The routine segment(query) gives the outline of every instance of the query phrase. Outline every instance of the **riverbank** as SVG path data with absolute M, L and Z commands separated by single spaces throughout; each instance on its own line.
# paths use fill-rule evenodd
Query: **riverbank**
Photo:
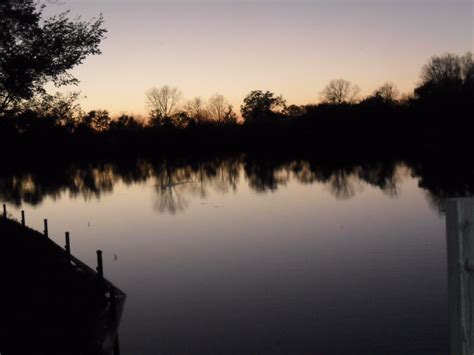
M 57 245 L 45 235 L 24 226 L 20 223 L 2 216 L 0 220 L 0 272 L 2 280 L 2 291 L 0 295 L 0 309 L 2 316 L 0 327 L 0 351 L 18 353 L 79 354 L 108 354 L 112 353 L 125 295 L 91 269 Z M 116 295 L 111 303 L 110 291 Z

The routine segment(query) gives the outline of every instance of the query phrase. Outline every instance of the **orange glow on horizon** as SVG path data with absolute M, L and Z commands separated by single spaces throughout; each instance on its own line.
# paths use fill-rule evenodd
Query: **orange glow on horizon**
M 107 38 L 102 45 L 102 55 L 89 58 L 72 72 L 80 81 L 79 87 L 61 88 L 61 91 L 82 91 L 81 104 L 84 110 L 106 109 L 113 115 L 126 113 L 146 116 L 145 93 L 149 88 L 166 84 L 178 87 L 183 93 L 183 98 L 190 99 L 196 96 L 208 98 L 217 93 L 223 94 L 238 113 L 244 97 L 252 90 L 269 90 L 284 97 L 288 104 L 299 105 L 318 102 L 321 90 L 331 79 L 344 78 L 359 86 L 363 95 L 367 95 L 386 81 L 395 83 L 401 93 L 410 94 L 418 81 L 421 68 L 430 56 L 446 52 L 463 53 L 473 48 L 472 31 L 472 1 L 456 0 L 449 4 L 419 0 L 402 2 L 393 0 L 348 2 L 336 1 L 330 3 L 322 1 L 306 2 L 272 2 L 264 1 L 227 3 L 147 1 L 136 3 L 123 0 L 116 2 L 104 1 L 66 0 L 59 10 L 70 7 L 72 15 L 82 15 L 85 19 L 103 13 L 108 31 Z

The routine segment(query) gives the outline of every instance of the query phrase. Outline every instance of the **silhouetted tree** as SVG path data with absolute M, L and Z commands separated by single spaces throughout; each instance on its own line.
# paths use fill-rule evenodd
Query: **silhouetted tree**
M 216 94 L 210 98 L 208 102 L 207 109 L 211 119 L 219 124 L 230 123 L 236 122 L 236 116 L 233 112 L 233 108 L 227 101 L 223 95 L 219 94 Z
M 2 0 L 0 4 L 0 46 L 1 50 L 0 65 L 0 114 L 13 107 L 22 100 L 31 98 L 36 94 L 44 92 L 44 85 L 48 82 L 52 82 L 57 86 L 78 83 L 77 79 L 70 74 L 69 70 L 81 63 L 89 55 L 101 54 L 99 45 L 106 31 L 103 27 L 103 16 L 90 21 L 70 20 L 67 11 L 55 16 L 45 18 L 43 14 L 44 6 L 39 6 L 37 2 L 32 0 Z
M 322 90 L 321 94 L 323 102 L 331 104 L 338 104 L 353 103 L 355 102 L 360 91 L 359 86 L 353 85 L 348 81 L 343 79 L 336 79 L 330 81 L 328 85 Z
M 264 92 L 260 90 L 256 90 L 247 95 L 244 99 L 244 103 L 241 107 L 241 113 L 246 123 L 253 123 L 261 121 L 262 122 L 279 116 L 278 114 L 286 107 L 286 103 L 282 96 L 275 96 L 275 94 L 269 91 Z
M 377 110 L 375 111 L 367 112 L 367 114 L 374 113 L 374 114 L 381 113 L 376 109 L 387 109 L 391 106 L 393 106 L 397 103 L 397 99 L 399 95 L 399 91 L 393 83 L 385 83 L 374 91 L 372 95 L 367 97 L 360 101 L 360 107 L 365 108 L 371 110 Z
M 414 91 L 415 99 L 411 101 L 411 106 L 419 112 L 418 130 L 430 140 L 444 140 L 446 144 L 457 144 L 473 139 L 474 121 L 471 114 L 474 109 L 474 82 L 473 77 L 474 69 L 471 52 L 461 56 L 449 53 L 431 57 L 421 70 L 421 81 L 419 85 Z
M 423 66 L 421 75 L 422 85 L 430 83 L 437 85 L 458 84 L 462 81 L 462 74 L 460 58 L 456 55 L 450 53 L 440 56 L 434 56 Z
M 300 117 L 305 113 L 305 109 L 304 106 L 293 105 L 289 105 L 291 106 L 286 107 L 283 112 L 285 115 L 291 118 L 296 118 Z
M 111 121 L 108 111 L 104 110 L 92 110 L 82 117 L 82 123 L 86 125 L 96 131 L 101 132 L 105 131 L 109 128 Z
M 150 109 L 150 116 L 152 120 L 152 124 L 160 126 L 164 124 L 168 121 L 171 121 L 171 117 L 177 112 L 177 106 L 181 98 L 181 92 L 175 87 L 171 87 L 167 85 L 159 88 L 154 87 L 147 91 L 146 96 L 146 102 Z
M 109 126 L 111 130 L 135 131 L 139 129 L 143 128 L 143 122 L 136 119 L 132 116 L 125 114 L 123 114 L 118 117 L 110 122 Z
M 170 124 L 178 128 L 186 128 L 195 123 L 195 122 L 194 118 L 188 115 L 186 111 L 179 111 L 172 115 L 170 119 Z
M 72 131 L 83 115 L 80 105 L 77 101 L 79 97 L 79 92 L 74 92 L 65 94 L 57 92 L 54 95 L 45 93 L 34 96 L 32 99 L 23 101 L 18 107 L 20 112 L 33 111 L 41 118 L 46 118 L 47 117 L 53 120 L 58 125 L 66 127 L 68 131 Z
M 418 98 L 431 98 L 444 96 L 448 99 L 460 95 L 462 90 L 472 88 L 474 81 L 474 66 L 472 57 L 472 53 L 468 52 L 464 56 L 460 56 L 449 53 L 439 56 L 432 56 L 426 65 L 422 68 L 420 85 L 415 89 L 415 93 Z
M 196 97 L 191 100 L 186 101 L 188 102 L 184 105 L 184 110 L 188 116 L 189 117 L 191 118 L 194 123 L 203 123 L 207 121 L 209 117 L 208 118 L 209 114 L 206 109 L 204 100 L 200 97 Z
M 382 100 L 387 102 L 391 102 L 395 101 L 398 97 L 399 95 L 399 91 L 395 85 L 395 84 L 388 82 L 386 83 L 385 83 L 373 92 L 373 96 L 382 99 Z
M 460 58 L 461 64 L 461 75 L 463 79 L 464 82 L 469 85 L 473 85 L 474 83 L 474 60 L 473 55 L 470 51 Z
M 233 107 L 228 102 L 222 94 L 216 94 L 210 98 L 208 102 L 207 108 L 207 112 L 211 120 L 219 125 L 233 124 L 237 122 L 237 117 L 233 110 Z
M 209 99 L 207 108 L 211 118 L 217 122 L 219 122 L 223 120 L 225 112 L 227 109 L 228 104 L 224 96 L 220 94 L 216 94 Z
M 228 125 L 238 124 L 237 123 L 237 116 L 233 109 L 232 105 L 228 105 L 227 108 L 228 109 L 224 112 L 224 116 L 222 122 L 221 120 L 221 124 Z

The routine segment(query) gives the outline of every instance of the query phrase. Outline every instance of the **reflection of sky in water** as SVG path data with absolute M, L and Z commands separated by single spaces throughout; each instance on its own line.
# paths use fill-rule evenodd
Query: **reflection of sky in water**
M 228 171 L 222 170 L 207 182 L 183 170 L 175 180 L 153 178 L 128 186 L 119 181 L 99 199 L 69 198 L 67 191 L 34 207 L 25 204 L 28 224 L 41 231 L 42 217 L 49 217 L 51 236 L 62 245 L 64 230 L 71 231 L 73 253 L 91 265 L 95 264 L 95 249 L 105 250 L 105 275 L 129 294 L 121 330 L 122 350 L 124 354 L 155 354 L 159 349 L 165 353 L 202 350 L 206 352 L 234 349 L 244 353 L 251 349 L 293 353 L 305 349 L 326 353 L 339 347 L 397 354 L 410 350 L 415 354 L 439 348 L 446 350 L 448 342 L 446 260 L 446 247 L 444 217 L 431 207 L 424 191 L 403 167 L 397 172 L 396 197 L 392 187 L 385 190 L 369 185 L 359 178 L 341 179 L 329 177 L 327 182 L 306 184 L 296 181 L 292 172 L 282 170 L 275 174 L 279 188 L 261 193 L 239 166 L 228 185 Z M 163 199 L 180 199 L 182 206 L 172 214 Z M 20 211 L 9 205 L 9 210 L 18 217 Z

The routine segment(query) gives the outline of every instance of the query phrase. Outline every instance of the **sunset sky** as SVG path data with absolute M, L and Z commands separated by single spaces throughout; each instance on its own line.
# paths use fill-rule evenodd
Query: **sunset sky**
M 284 96 L 290 104 L 300 104 L 318 101 L 319 93 L 328 81 L 334 78 L 344 78 L 360 86 L 365 95 L 387 80 L 394 82 L 402 92 L 410 92 L 418 80 L 421 67 L 431 55 L 447 52 L 464 53 L 473 49 L 473 0 L 352 0 L 274 1 L 268 0 L 236 1 L 226 0 L 222 1 L 80 0 L 62 0 L 49 6 L 48 13 L 70 9 L 72 14 L 88 18 L 103 13 L 108 34 L 101 46 L 103 52 L 102 56 L 90 57 L 72 72 L 82 81 L 77 88 L 71 87 L 65 90 L 80 90 L 84 97 L 81 102 L 84 109 L 107 109 L 113 114 L 124 113 L 146 114 L 145 91 L 151 87 L 168 84 L 180 88 L 185 99 L 200 96 L 206 98 L 216 93 L 225 95 L 238 112 L 243 96 L 255 89 L 269 90 Z

